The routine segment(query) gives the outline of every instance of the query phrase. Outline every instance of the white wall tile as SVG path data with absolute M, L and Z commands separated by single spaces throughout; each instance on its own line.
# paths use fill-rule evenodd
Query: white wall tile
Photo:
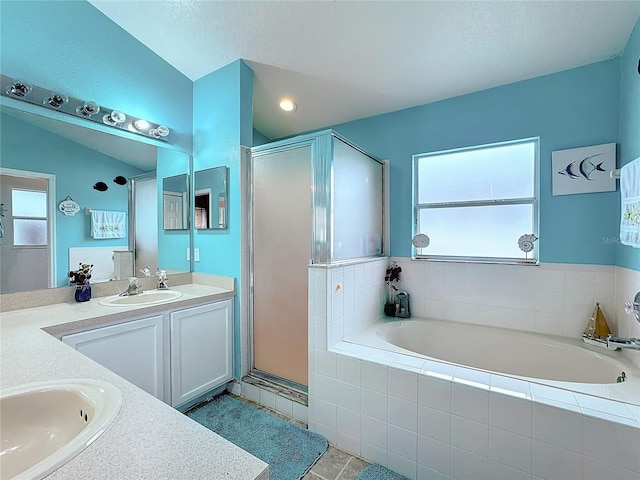
M 346 452 L 361 458 L 361 452 L 360 448 L 361 442 L 359 436 L 353 437 L 346 434 L 338 430 L 337 433 L 337 442 L 336 444 L 338 448 Z
M 416 373 L 394 368 L 388 368 L 388 387 L 389 395 L 395 397 L 400 398 L 415 403 L 417 402 L 418 380 Z
M 387 394 L 387 367 L 376 363 L 366 361 L 362 361 L 360 366 L 361 368 L 361 374 L 360 378 L 361 386 L 378 392 Z
M 361 417 L 361 438 L 372 444 L 384 449 L 387 450 L 388 446 L 387 440 L 388 438 L 388 424 L 385 422 L 363 414 Z
M 447 475 L 451 473 L 451 444 L 440 442 L 431 438 L 420 435 L 418 435 L 418 463 Z
M 548 480 L 582 480 L 582 455 L 566 449 L 535 440 L 533 440 L 532 471 L 533 475 Z
M 359 412 L 337 406 L 337 424 L 336 428 L 339 433 L 343 433 L 355 438 L 359 438 L 361 425 Z
M 418 433 L 425 436 L 447 443 L 451 442 L 451 417 L 450 413 L 424 406 L 418 405 Z
M 417 403 L 406 401 L 398 398 L 388 397 L 388 419 L 390 424 L 398 426 L 417 433 Z
M 532 461 L 532 441 L 531 437 L 527 437 L 503 430 L 495 428 L 490 428 L 489 435 L 489 458 L 500 463 L 524 472 L 531 473 Z
M 389 451 L 402 456 L 415 462 L 417 457 L 417 433 L 396 426 L 391 424 L 388 428 L 388 439 Z
M 309 419 L 308 414 L 308 407 L 293 401 L 292 407 L 293 415 L 292 413 L 293 418 L 299 421 L 307 424 Z
M 360 387 L 346 382 L 336 381 L 336 405 L 344 407 L 356 411 L 360 411 Z
M 276 395 L 275 402 L 275 410 L 293 419 L 293 401 L 280 395 Z
M 490 422 L 491 426 L 496 427 L 522 435 L 528 436 L 532 436 L 532 419 L 533 405 L 531 401 L 491 392 L 490 397 Z
M 531 474 L 526 472 L 521 471 L 507 466 L 492 460 L 489 460 L 489 475 L 488 475 L 491 480 L 531 480 Z
M 316 399 L 314 407 L 314 418 L 317 423 L 321 423 L 327 426 L 332 429 L 336 430 L 337 420 L 337 406 L 331 403 L 320 399 Z
M 535 403 L 533 409 L 533 437 L 537 440 L 553 445 L 574 451 L 582 454 L 582 415 L 542 404 Z
M 315 375 L 315 379 L 316 397 L 320 399 L 324 400 L 333 404 L 337 404 L 337 398 L 336 393 L 337 389 L 336 380 L 332 378 L 326 377 L 322 375 Z
M 464 450 L 452 447 L 451 456 L 451 476 L 457 480 L 489 480 L 488 473 L 488 461 L 486 457 L 479 456 Z
M 274 392 L 270 391 L 260 388 L 259 401 L 260 404 L 273 410 L 275 410 L 276 395 Z
M 584 421 L 584 437 L 583 454 L 590 457 L 617 465 L 622 468 L 640 473 L 640 429 L 626 426 L 585 416 Z
M 337 357 L 337 373 L 336 378 L 341 381 L 349 383 L 356 386 L 360 386 L 360 360 L 356 358 L 348 357 L 341 355 Z
M 451 420 L 451 445 L 484 457 L 488 457 L 489 430 L 487 424 L 481 423 L 461 417 L 452 415 Z
M 260 390 L 254 385 L 242 381 L 242 396 L 253 402 L 259 403 L 260 397 Z
M 489 395 L 488 391 L 457 383 L 453 383 L 452 388 L 451 413 L 487 424 L 489 420 Z
M 410 460 L 403 456 L 397 454 L 393 452 L 389 451 L 388 454 L 388 468 L 393 471 L 399 474 L 411 479 L 416 478 L 417 464 L 415 460 Z
M 452 386 L 451 382 L 422 375 L 420 375 L 418 381 L 418 386 L 419 390 L 418 395 L 418 403 L 421 405 L 426 406 L 447 412 L 451 412 L 451 390 Z
M 388 462 L 388 454 L 386 446 L 384 447 L 380 447 L 369 442 L 361 439 L 361 444 L 360 449 L 362 458 L 372 463 L 377 463 L 383 466 L 387 466 Z
M 315 373 L 331 378 L 336 378 L 337 374 L 337 361 L 336 354 L 334 353 L 320 350 L 316 350 L 315 355 Z
M 314 432 L 315 431 L 326 438 L 329 443 L 335 445 L 337 442 L 337 432 L 335 429 L 321 423 L 317 421 Z
M 583 459 L 583 480 L 600 480 L 604 479 L 627 480 L 638 480 L 639 476 L 637 472 L 621 468 L 620 466 L 598 460 L 584 454 Z
M 450 480 L 450 476 L 442 473 L 418 463 L 417 468 L 417 480 Z
M 360 394 L 360 411 L 364 414 L 386 422 L 388 419 L 388 396 L 384 393 L 362 388 Z

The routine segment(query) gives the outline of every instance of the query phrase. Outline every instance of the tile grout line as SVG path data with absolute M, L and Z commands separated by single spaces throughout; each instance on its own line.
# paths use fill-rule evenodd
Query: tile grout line
M 351 455 L 345 464 L 336 477 L 336 479 L 334 480 L 339 480 L 343 472 L 344 472 L 348 465 L 354 457 L 352 456 Z

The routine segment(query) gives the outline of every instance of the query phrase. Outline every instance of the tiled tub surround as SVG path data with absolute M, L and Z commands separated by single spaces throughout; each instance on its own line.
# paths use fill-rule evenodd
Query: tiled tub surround
M 360 277 L 360 265 L 310 268 L 309 428 L 326 436 L 333 445 L 370 461 L 378 462 L 411 478 L 496 479 L 637 479 L 640 472 L 640 407 L 494 374 L 342 342 L 342 338 L 380 318 L 384 288 L 382 281 L 388 260 L 367 263 L 372 276 L 366 278 L 377 296 L 377 303 L 354 317 L 357 299 L 365 279 Z M 638 277 L 614 267 L 551 265 L 535 267 L 496 265 L 435 264 L 397 259 L 403 268 L 401 286 L 411 294 L 414 315 L 424 315 L 427 308 L 444 319 L 474 321 L 518 329 L 568 335 L 580 335 L 596 300 L 600 302 L 609 320 L 622 323 L 614 306 L 617 287 L 624 293 L 626 287 L 616 281 L 633 283 Z M 426 271 L 441 279 L 441 286 Z M 431 294 L 428 286 L 438 289 Z
M 121 391 L 123 398 L 121 410 L 111 427 L 87 449 L 54 472 L 48 478 L 149 478 L 160 479 L 191 478 L 268 479 L 268 468 L 266 464 L 222 438 L 58 340 L 54 335 L 121 322 L 133 317 L 156 313 L 164 309 L 188 307 L 199 303 L 216 301 L 234 296 L 233 279 L 226 283 L 228 287 L 220 286 L 219 279 L 193 274 L 202 283 L 171 287 L 182 292 L 183 296 L 174 302 L 150 307 L 104 307 L 94 300 L 84 303 L 61 303 L 2 313 L 0 321 L 0 389 L 34 381 L 67 378 L 94 378 L 111 383 Z

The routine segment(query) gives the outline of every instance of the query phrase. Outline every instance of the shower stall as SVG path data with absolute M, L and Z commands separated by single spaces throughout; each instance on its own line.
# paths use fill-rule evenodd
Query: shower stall
M 250 174 L 250 261 L 250 282 L 249 306 L 251 349 L 251 374 L 305 392 L 308 384 L 308 264 L 335 264 L 368 257 L 378 257 L 384 255 L 384 164 L 330 130 L 314 134 L 301 136 L 256 147 L 251 150 Z

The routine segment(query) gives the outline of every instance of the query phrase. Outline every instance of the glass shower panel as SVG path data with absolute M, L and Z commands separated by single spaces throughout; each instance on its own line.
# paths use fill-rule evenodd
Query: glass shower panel
M 335 137 L 334 144 L 333 173 L 333 251 L 332 260 L 336 261 L 378 255 L 382 255 L 383 221 L 383 165 Z
M 308 309 L 307 270 L 311 255 L 312 211 L 311 164 L 311 146 L 305 146 L 253 157 L 253 313 L 254 369 L 303 386 L 308 385 L 307 374 L 308 357 L 307 346 L 307 321 Z

